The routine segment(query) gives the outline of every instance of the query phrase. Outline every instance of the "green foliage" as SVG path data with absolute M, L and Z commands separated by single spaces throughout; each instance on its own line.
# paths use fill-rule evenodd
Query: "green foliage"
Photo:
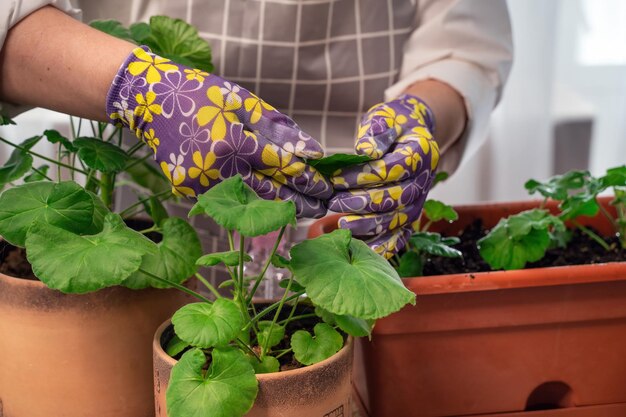
M 186 342 L 180 339 L 177 335 L 173 335 L 172 339 L 168 342 L 165 348 L 165 351 L 169 356 L 174 357 L 178 355 L 182 352 L 189 347 L 189 343 Z
M 409 277 L 418 277 L 423 275 L 424 260 L 421 254 L 411 249 L 410 249 L 403 253 L 400 257 L 398 265 L 396 269 L 400 277 L 404 278 Z
M 254 357 L 249 357 L 250 362 L 254 369 L 256 374 L 260 374 L 278 372 L 280 369 L 280 363 L 278 359 L 272 356 L 264 356 L 260 361 Z
M 34 182 L 11 188 L 0 194 L 0 234 L 13 245 L 24 247 L 27 233 L 34 223 L 43 223 L 79 234 L 85 234 L 94 233 L 102 229 L 102 223 L 98 221 L 101 208 L 94 197 L 77 184 L 71 181 L 57 183 L 47 182 Z
M 9 117 L 2 114 L 0 114 L 0 126 L 5 125 L 16 125 L 16 123 L 10 118 Z
M 460 239 L 456 237 L 442 237 L 439 233 L 423 232 L 416 232 L 410 239 L 411 246 L 421 252 L 437 256 L 452 258 L 458 258 L 462 257 L 462 253 L 458 250 L 451 247 L 451 246 L 459 243 Z
M 244 324 L 244 319 L 237 305 L 233 301 L 223 298 L 216 300 L 214 304 L 202 303 L 196 303 L 185 305 L 176 312 L 172 318 L 172 322 L 179 338 L 193 346 L 204 348 L 208 348 L 216 346 L 224 346 L 237 337 L 241 330 Z
M 198 197 L 198 201 L 190 211 L 189 216 L 197 215 L 201 213 L 206 214 L 227 230 L 235 230 L 244 236 L 249 237 L 260 236 L 279 229 L 290 224 L 295 225 L 295 204 L 290 201 L 270 201 L 262 199 L 247 185 L 243 181 L 241 176 L 237 175 L 221 182 L 203 194 Z
M 436 200 L 427 200 L 424 204 L 422 212 L 431 222 L 437 222 L 443 220 L 450 222 L 458 220 L 458 215 L 456 211 L 451 206 L 447 205 L 440 201 Z
M 258 324 L 259 330 L 257 335 L 258 339 L 259 346 L 268 347 L 273 347 L 277 345 L 281 342 L 285 335 L 285 327 L 277 324 L 272 325 L 272 321 L 259 321 Z
M 565 225 L 559 218 L 551 215 L 547 210 L 533 209 L 502 219 L 485 237 L 478 241 L 479 251 L 484 260 L 494 269 L 519 269 L 524 267 L 527 262 L 535 262 L 543 257 L 551 242 L 550 230 L 565 230 Z
M 36 136 L 25 140 L 19 146 L 19 148 L 14 149 L 6 163 L 0 169 L 0 190 L 7 184 L 19 179 L 23 176 L 31 169 L 33 162 L 33 158 L 28 152 L 41 138 L 41 136 Z
M 49 165 L 42 165 L 37 168 L 32 168 L 28 175 L 24 176 L 23 180 L 25 183 L 41 181 L 45 180 L 49 170 Z
M 154 243 L 126 226 L 119 215 L 111 213 L 105 217 L 103 230 L 95 235 L 80 235 L 52 225 L 48 222 L 35 222 L 28 231 L 25 243 L 28 259 L 32 266 L 34 274 L 49 287 L 68 293 L 84 293 L 120 284 L 132 273 L 140 267 L 144 255 L 157 252 Z
M 51 130 L 45 130 L 43 134 L 50 143 L 55 144 L 60 143 L 64 149 L 68 152 L 77 152 L 77 149 L 71 141 L 62 135 L 56 130 L 49 129 Z
M 156 280 L 147 275 L 142 270 L 167 280 L 171 283 L 182 283 L 197 271 L 196 261 L 202 252 L 201 243 L 193 227 L 182 219 L 175 217 L 164 219 L 161 226 L 162 241 L 158 243 L 156 252 L 143 257 L 140 269 L 127 278 L 122 284 L 133 289 L 138 289 L 151 287 L 160 288 L 167 288 L 169 285 Z
M 73 145 L 78 149 L 77 153 L 80 159 L 84 162 L 86 166 L 105 173 L 118 172 L 122 171 L 128 160 L 128 156 L 125 151 L 113 144 L 105 142 L 97 138 L 81 137 L 73 140 Z
M 211 351 L 211 360 L 208 369 L 204 370 L 207 361 L 202 350 L 195 348 L 186 352 L 172 370 L 169 385 L 166 393 L 167 411 L 169 417 L 184 417 L 210 415 L 214 417 L 241 417 L 250 410 L 256 397 L 258 389 L 258 384 L 253 367 L 243 352 L 234 348 L 216 348 Z
M 335 314 L 352 316 L 364 319 L 377 319 L 388 315 L 398 310 L 408 303 L 415 303 L 415 295 L 404 287 L 397 273 L 386 260 L 373 252 L 364 242 L 352 239 L 349 231 L 340 229 L 317 238 L 299 243 L 291 249 L 291 260 L 290 267 L 300 284 L 304 286 L 308 295 L 315 304 Z
M 315 160 L 308 160 L 307 163 L 315 168 L 324 175 L 331 176 L 339 169 L 367 162 L 373 159 L 365 155 L 343 154 L 338 153 L 333 155 Z
M 291 338 L 291 346 L 297 360 L 305 365 L 309 365 L 320 362 L 330 357 L 339 351 L 343 346 L 343 336 L 331 326 L 326 323 L 318 323 L 314 328 L 315 337 L 305 330 L 299 330 L 294 333 Z
M 558 200 L 565 200 L 568 196 L 571 190 L 576 190 L 584 187 L 590 175 L 588 171 L 571 171 L 562 175 L 557 175 L 544 182 L 540 182 L 533 179 L 530 180 L 525 183 L 525 187 L 531 195 L 535 193 L 538 193 L 547 198 Z
M 227 266 L 235 266 L 239 264 L 240 260 L 240 251 L 227 251 L 225 252 L 218 252 L 210 254 L 205 255 L 199 258 L 196 262 L 197 265 L 208 266 L 212 266 L 217 265 L 221 263 Z M 247 262 L 251 261 L 252 259 L 249 255 L 244 253 L 244 261 Z

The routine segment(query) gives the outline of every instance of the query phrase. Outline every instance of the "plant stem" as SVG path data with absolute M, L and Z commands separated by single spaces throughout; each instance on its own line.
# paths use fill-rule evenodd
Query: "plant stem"
M 420 230 L 420 231 L 424 232 L 428 231 L 428 230 L 432 224 L 432 221 L 429 220 Z
M 100 192 L 102 200 L 107 208 L 111 208 L 112 204 L 113 190 L 113 179 L 112 175 L 108 173 L 102 172 L 100 179 Z
M 128 215 L 129 212 L 132 212 L 132 210 L 139 206 L 143 205 L 143 203 L 149 200 L 149 199 L 153 197 L 158 198 L 168 194 L 171 193 L 171 190 L 166 190 L 147 198 L 141 199 L 125 209 L 120 212 L 119 215 L 124 218 Z
M 111 134 L 110 134 L 106 140 L 107 142 L 111 141 L 112 138 L 119 132 L 121 132 L 121 129 L 119 127 L 115 127 L 115 128 Z M 120 145 L 118 142 L 118 146 Z
M 293 279 L 293 274 L 289 279 L 287 287 L 284 294 L 280 301 L 278 308 L 277 308 L 273 318 L 272 323 L 269 329 L 267 337 L 264 344 L 261 349 L 261 357 L 264 357 L 268 349 L 268 345 L 274 328 L 278 320 L 278 318 L 281 312 L 288 294 L 290 290 Z
M 52 179 L 45 174 L 45 173 L 38 169 L 34 167 L 31 167 L 32 170 L 45 178 L 50 181 L 52 181 Z
M 142 141 L 138 141 L 138 143 L 137 143 L 130 148 L 127 152 L 128 155 L 131 156 L 145 145 L 146 144 Z
M 222 298 L 222 297 L 214 286 L 205 278 L 200 274 L 196 272 L 195 276 L 198 280 L 202 282 L 209 291 L 217 298 Z
M 291 316 L 286 319 L 279 322 L 277 323 L 280 325 L 286 325 L 290 322 L 296 320 L 317 317 L 317 315 L 313 313 L 309 313 L 311 314 L 306 314 L 295 316 Z
M 286 226 L 283 226 L 280 230 L 279 234 L 277 238 L 270 254 L 264 265 L 263 269 L 257 277 L 254 285 L 248 297 L 247 301 L 248 305 L 252 300 L 259 286 L 262 281 L 274 255 L 275 254 L 282 239 L 284 233 L 286 229 Z
M 601 212 L 613 226 L 616 232 L 619 232 L 619 225 L 618 223 L 605 208 L 602 204 L 598 203 Z
M 145 161 L 150 157 L 153 156 L 150 154 L 148 154 L 140 158 L 134 160 L 126 166 L 124 168 L 125 172 L 126 171 L 135 166 Z
M 285 355 L 286 354 L 292 352 L 292 348 L 291 348 L 283 350 L 283 351 L 279 354 L 274 357 L 277 359 L 278 359 Z
M 250 353 L 260 362 L 262 362 L 261 359 L 254 350 L 250 348 L 247 344 L 238 337 L 236 340 L 237 343 L 246 350 Z
M 207 298 L 200 294 L 182 285 L 158 276 L 152 273 L 141 268 L 139 268 L 138 271 L 143 273 L 151 278 L 175 288 L 176 288 L 198 299 L 207 303 L 212 304 L 213 302 Z
M 575 221 L 571 222 L 584 233 L 586 234 L 592 239 L 602 246 L 605 250 L 609 251 L 610 247 L 603 238 L 599 236 L 591 230 L 586 227 Z
M 244 331 L 249 329 L 251 325 L 255 324 L 255 323 L 266 315 L 270 313 L 279 306 L 278 302 L 271 305 L 253 317 L 247 325 L 243 329 Z M 285 302 L 288 302 L 294 299 L 296 299 L 305 294 L 305 291 L 301 291 L 296 293 L 295 293 L 285 299 Z
M 79 169 L 72 166 L 50 158 L 44 156 L 27 149 L 19 145 L 14 144 L 11 142 L 1 137 L 0 138 L 0 142 L 6 143 L 10 146 L 28 153 L 33 156 L 54 164 L 61 167 L 64 167 L 82 174 L 87 175 L 87 172 Z

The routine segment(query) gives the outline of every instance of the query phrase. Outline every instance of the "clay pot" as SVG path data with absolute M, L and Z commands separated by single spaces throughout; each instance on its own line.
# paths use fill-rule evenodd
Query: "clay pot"
M 355 388 L 368 414 L 373 417 L 402 416 L 444 416 L 507 413 L 502 415 L 565 416 L 626 415 L 626 391 L 623 387 L 626 372 L 626 262 L 615 263 L 409 278 L 403 280 L 406 286 L 417 294 L 417 304 L 376 322 L 371 342 L 361 338 L 356 342 L 354 372 Z M 537 202 L 458 206 L 459 221 L 452 224 L 440 224 L 432 229 L 453 236 L 477 218 L 481 218 L 487 227 L 492 227 L 503 217 L 538 206 Z M 337 215 L 319 221 L 310 229 L 310 238 L 336 228 Z M 580 222 L 607 234 L 613 230 L 603 217 L 579 218 Z M 608 199 L 601 200 L 609 211 Z M 553 410 L 529 412 L 549 408 Z
M 259 389 L 256 401 L 253 407 L 245 416 L 250 417 L 351 417 L 351 376 L 353 345 L 352 337 L 347 344 L 335 355 L 322 362 L 302 368 L 283 372 L 257 375 Z M 178 362 L 165 353 L 162 346 L 173 330 L 169 320 L 160 326 L 153 338 L 154 386 L 156 417 L 167 417 L 166 398 L 165 400 L 171 369 Z
M 114 287 L 83 295 L 68 295 L 49 289 L 39 281 L 21 279 L 0 274 L 0 412 L 0 416 L 13 417 L 146 417 L 154 415 L 152 372 L 150 357 L 151 342 L 155 329 L 179 307 L 189 300 L 177 291 L 151 289 L 136 291 L 120 287 Z

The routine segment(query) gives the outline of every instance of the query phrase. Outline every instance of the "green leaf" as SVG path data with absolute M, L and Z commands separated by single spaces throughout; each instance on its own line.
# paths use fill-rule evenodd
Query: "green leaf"
M 127 227 L 119 215 L 111 213 L 106 216 L 103 231 L 95 235 L 81 236 L 63 229 L 41 221 L 35 223 L 28 232 L 26 242 L 27 257 L 32 266 L 34 274 L 49 287 L 68 293 L 84 293 L 120 284 L 132 273 L 139 268 L 143 256 L 156 251 L 156 246 L 142 235 Z
M 326 310 L 319 306 L 315 306 L 315 314 L 319 317 L 326 323 L 332 326 L 336 326 L 336 321 L 335 319 L 336 315 Z
M 253 406 L 258 390 L 258 384 L 254 369 L 244 353 L 234 348 L 213 349 L 212 356 L 208 370 L 203 371 L 207 362 L 204 352 L 199 349 L 192 349 L 185 353 L 177 364 L 173 367 L 169 384 L 166 394 L 167 410 L 168 417 L 190 417 L 194 416 L 229 417 L 240 417 L 247 413 Z
M 261 359 L 261 363 L 256 357 L 248 356 L 250 362 L 254 369 L 256 374 L 261 374 L 278 372 L 280 369 L 280 363 L 278 359 L 272 356 L 266 356 Z
M 301 363 L 305 365 L 311 365 L 322 361 L 330 357 L 339 351 L 343 346 L 343 338 L 339 332 L 329 325 L 325 323 L 318 323 L 314 328 L 314 338 L 307 330 L 299 330 L 294 333 L 291 338 L 291 346 L 293 350 L 295 358 Z
M 421 255 L 411 250 L 406 252 L 400 257 L 400 261 L 397 270 L 399 276 L 403 278 L 408 277 L 418 277 L 423 275 L 423 260 Z
M 305 290 L 303 286 L 301 285 L 296 281 L 292 279 L 291 282 L 290 291 L 295 292 L 300 292 Z M 289 279 L 282 279 L 284 280 L 280 280 L 278 284 L 280 288 L 286 289 L 289 285 Z
M 367 162 L 372 160 L 372 158 L 368 156 L 364 155 L 344 154 L 339 153 L 316 160 L 307 160 L 308 164 L 314 167 L 321 173 L 327 176 L 331 176 L 339 169 Z
M 130 25 L 129 30 L 134 42 L 138 44 L 145 44 L 145 40 L 150 36 L 151 32 L 150 25 L 144 22 L 138 22 Z
M 605 175 L 599 179 L 602 184 L 604 188 L 613 187 L 626 187 L 626 165 L 622 166 L 608 169 Z
M 209 266 L 213 266 L 222 263 L 227 266 L 234 266 L 239 265 L 240 251 L 228 251 L 224 252 L 219 252 L 205 255 L 196 260 L 196 265 Z M 248 254 L 244 253 L 244 262 L 249 262 L 253 260 Z
M 431 190 L 436 185 L 447 180 L 449 178 L 449 174 L 447 172 L 441 171 L 442 172 L 437 172 L 433 181 L 433 183 L 431 187 Z
M 69 152 L 77 152 L 78 149 L 75 147 L 71 141 L 62 135 L 56 130 L 49 129 L 44 131 L 44 135 L 48 141 L 53 144 L 59 143 Z
M 147 212 L 153 221 L 155 225 L 159 226 L 170 216 L 159 198 L 155 197 L 156 196 L 151 196 L 146 203 L 147 207 Z
M 434 222 L 445 220 L 450 222 L 458 220 L 458 215 L 452 206 L 447 205 L 440 201 L 436 200 L 428 200 L 424 203 L 423 210 L 424 215 L 431 221 Z
M 7 116 L 0 114 L 0 126 L 5 125 L 16 125 L 15 121 Z
M 202 253 L 201 244 L 195 229 L 184 220 L 177 217 L 171 217 L 164 220 L 161 225 L 162 241 L 157 244 L 157 251 L 153 254 L 147 255 L 143 258 L 140 269 L 175 283 L 182 283 L 197 272 L 196 260 Z M 150 287 L 167 288 L 167 285 L 148 276 L 141 271 L 137 271 L 123 282 L 124 286 L 134 289 L 138 289 Z
M 349 231 L 340 229 L 312 240 L 307 240 L 296 245 L 291 250 L 291 268 L 297 281 L 306 288 L 307 294 L 314 303 L 335 314 L 352 316 L 367 319 L 381 318 L 401 309 L 407 303 L 415 303 L 415 294 L 405 288 L 397 273 L 384 258 L 372 251 L 364 242 L 351 238 Z
M 580 216 L 585 216 L 594 217 L 599 211 L 599 204 L 596 199 L 597 195 L 584 192 L 569 197 L 565 199 L 560 206 L 561 212 L 560 217 L 564 220 L 574 219 Z
M 285 335 L 285 330 L 284 326 L 277 324 L 272 325 L 272 321 L 263 320 L 258 322 L 259 331 L 258 334 L 258 342 L 259 346 L 271 348 L 277 345 L 281 342 Z
M 198 35 L 197 29 L 191 25 L 180 19 L 175 19 L 165 16 L 153 16 L 150 20 L 150 33 L 148 36 L 145 26 L 132 28 L 134 36 L 145 36 L 142 40 L 147 45 L 157 54 L 183 64 L 209 72 L 212 72 L 214 68 L 211 62 L 211 52 L 210 45 Z
M 165 351 L 170 357 L 174 357 L 178 355 L 182 352 L 189 347 L 189 344 L 180 339 L 177 335 L 174 335 L 171 340 L 167 344 Z
M 373 328 L 374 320 L 366 320 L 346 315 L 336 315 L 335 318 L 336 323 L 342 331 L 352 336 L 357 337 L 361 337 L 370 336 Z
M 124 172 L 128 173 L 133 181 L 140 186 L 149 190 L 154 194 L 163 194 L 164 191 L 168 191 L 172 189 L 172 185 L 165 176 L 162 171 L 158 170 L 151 162 L 147 161 L 135 162 L 137 158 L 131 158 L 128 164 L 129 168 L 125 168 Z
M 32 168 L 33 158 L 28 152 L 41 138 L 41 136 L 37 136 L 27 139 L 19 145 L 22 149 L 15 148 L 7 161 L 0 169 L 0 190 L 8 183 L 18 180 L 28 172 Z
M 89 23 L 89 26 L 115 37 L 131 42 L 135 42 L 129 30 L 126 28 L 118 21 L 110 19 L 111 20 L 94 20 Z
M 284 257 L 279 254 L 275 253 L 272 257 L 271 259 L 271 263 L 274 267 L 279 268 L 289 268 L 290 262 L 290 260 Z
M 533 209 L 502 219 L 486 236 L 477 242 L 481 257 L 494 269 L 504 269 L 508 270 L 523 268 L 527 262 L 537 261 L 543 257 L 551 242 L 550 235 L 550 229 L 561 230 L 565 227 L 560 219 L 549 214 L 548 210 Z
M 101 140 L 97 138 L 81 137 L 74 140 L 73 144 L 78 150 L 78 156 L 87 166 L 102 172 L 119 172 L 123 170 L 129 158 L 125 151 L 115 145 Z
M 96 208 L 92 196 L 76 183 L 71 181 L 57 183 L 45 181 L 29 183 L 9 189 L 0 194 L 0 234 L 13 245 L 23 247 L 28 229 L 36 222 L 44 222 L 78 234 L 83 233 L 95 233 L 102 229 L 102 223 L 98 223 Z
M 26 183 L 46 180 L 45 174 L 46 176 L 49 170 L 49 166 L 47 165 L 43 165 L 39 167 L 38 166 L 37 171 L 32 170 L 28 175 L 24 177 L 23 181 Z
M 461 241 L 455 237 L 442 238 L 441 234 L 429 232 L 416 232 L 410 239 L 410 244 L 415 248 L 422 252 L 424 252 L 432 255 L 453 258 L 457 258 L 462 257 L 462 253 L 458 250 L 451 247 L 449 245 L 457 244 Z
M 189 217 L 203 212 L 211 217 L 221 226 L 229 230 L 236 230 L 244 236 L 249 237 L 261 236 L 291 224 L 295 226 L 295 204 L 291 201 L 270 201 L 259 198 L 251 188 L 244 183 L 240 174 L 223 181 L 198 197 L 198 201 L 189 212 Z
M 179 309 L 173 316 L 172 319 L 176 333 L 180 338 L 195 347 L 207 348 L 217 346 L 223 346 L 227 344 L 238 336 L 244 324 L 244 320 L 240 310 L 235 302 L 224 298 L 219 298 L 213 304 L 203 303 L 196 303 L 188 304 Z
M 571 171 L 561 175 L 557 175 L 550 178 L 544 182 L 540 182 L 533 179 L 526 182 L 524 186 L 530 194 L 538 193 L 547 198 L 550 198 L 556 200 L 563 200 L 567 198 L 570 191 L 580 189 L 584 187 L 590 175 L 588 171 Z

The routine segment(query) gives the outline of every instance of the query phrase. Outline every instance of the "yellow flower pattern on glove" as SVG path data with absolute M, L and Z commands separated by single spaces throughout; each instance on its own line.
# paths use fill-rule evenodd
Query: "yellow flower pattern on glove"
M 219 178 L 219 169 L 211 169 L 216 161 L 216 155 L 212 152 L 207 153 L 203 160 L 202 155 L 198 150 L 193 155 L 193 161 L 195 165 L 194 167 L 190 167 L 188 172 L 190 178 L 194 179 L 199 177 L 201 185 L 208 188 L 210 179 L 215 180 Z
M 159 138 L 156 137 L 154 129 L 150 128 L 144 132 L 144 142 L 152 149 L 155 154 L 157 150 L 158 145 L 159 146 L 160 142 Z
M 305 168 L 305 164 L 298 161 L 292 163 L 293 155 L 285 152 L 272 145 L 267 145 L 263 148 L 262 155 L 262 162 L 269 168 L 263 169 L 259 169 L 259 172 L 273 178 L 280 183 L 285 184 L 288 182 L 287 177 L 296 177 L 303 172 Z
M 199 109 L 197 115 L 198 122 L 201 127 L 213 121 L 212 130 L 212 140 L 223 140 L 226 135 L 226 121 L 234 123 L 240 122 L 235 112 L 241 107 L 241 103 L 225 100 L 219 86 L 211 86 L 207 91 L 207 96 L 209 100 L 214 105 L 205 106 Z
M 137 76 L 145 72 L 146 72 L 146 79 L 149 84 L 157 83 L 161 81 L 161 76 L 160 72 L 174 71 L 179 68 L 168 59 L 153 55 L 152 55 L 140 48 L 136 48 L 133 53 L 139 61 L 131 62 L 128 66 L 128 70 L 132 75 Z
M 134 111 L 134 116 L 142 117 L 145 122 L 150 123 L 153 121 L 153 115 L 160 115 L 162 111 L 161 105 L 154 102 L 156 98 L 156 94 L 152 91 L 148 91 L 144 97 L 140 92 L 136 96 L 136 100 L 138 104 Z
M 250 98 L 248 98 L 244 101 L 244 105 L 245 109 L 250 115 L 249 123 L 256 124 L 260 120 L 263 113 L 263 109 L 270 111 L 275 111 L 275 108 L 264 101 L 258 97 L 252 94 Z

